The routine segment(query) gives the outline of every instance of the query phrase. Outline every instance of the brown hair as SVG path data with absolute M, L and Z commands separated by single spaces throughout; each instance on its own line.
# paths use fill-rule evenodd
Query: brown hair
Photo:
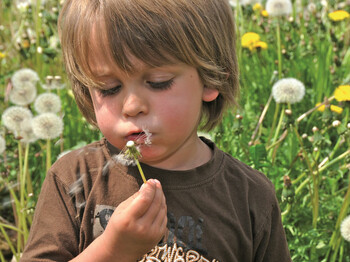
M 96 120 L 90 95 L 87 87 L 95 86 L 98 84 L 88 63 L 88 55 L 91 50 L 91 35 L 94 27 L 99 39 L 106 39 L 101 42 L 101 50 L 105 50 L 111 54 L 116 65 L 123 70 L 131 72 L 133 69 L 129 57 L 133 56 L 150 66 L 159 66 L 167 64 L 171 61 L 177 61 L 187 64 L 196 68 L 204 86 L 217 89 L 220 95 L 212 102 L 203 102 L 202 116 L 204 121 L 202 129 L 209 130 L 216 126 L 221 120 L 224 112 L 228 106 L 235 104 L 239 89 L 238 80 L 238 68 L 235 50 L 235 29 L 231 7 L 227 0 L 84 0 L 66 0 L 59 17 L 59 30 L 66 70 L 72 84 L 72 88 L 79 108 L 89 122 L 96 125 Z

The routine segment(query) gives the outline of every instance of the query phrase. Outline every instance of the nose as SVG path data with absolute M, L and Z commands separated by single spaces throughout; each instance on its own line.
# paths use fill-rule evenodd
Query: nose
M 125 117 L 133 117 L 137 116 L 141 114 L 147 114 L 148 112 L 148 108 L 146 96 L 145 98 L 142 93 L 130 92 L 127 93 L 124 99 L 123 105 L 122 112 Z

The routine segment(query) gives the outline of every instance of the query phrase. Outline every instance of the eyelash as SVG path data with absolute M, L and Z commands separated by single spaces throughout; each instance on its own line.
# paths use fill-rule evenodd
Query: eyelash
M 146 82 L 150 87 L 151 88 L 155 90 L 166 90 L 170 88 L 174 82 L 174 81 L 173 77 L 172 79 L 166 81 L 160 82 L 154 82 L 148 81 Z M 99 90 L 100 94 L 104 97 L 113 95 L 117 94 L 120 90 L 121 89 L 121 85 L 118 85 L 118 86 L 108 89 L 103 89 Z

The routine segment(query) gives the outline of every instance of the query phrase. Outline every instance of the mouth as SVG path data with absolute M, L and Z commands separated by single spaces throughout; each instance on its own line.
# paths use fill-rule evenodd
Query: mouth
M 151 136 L 151 133 L 143 131 L 139 131 L 141 132 L 132 132 L 130 133 L 125 137 L 126 141 L 134 141 L 136 144 L 141 145 L 147 145 L 151 144 L 151 139 L 150 141 Z

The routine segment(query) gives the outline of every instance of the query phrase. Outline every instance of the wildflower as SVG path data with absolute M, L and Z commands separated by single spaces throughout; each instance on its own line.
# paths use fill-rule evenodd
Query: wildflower
M 5 151 L 6 147 L 6 143 L 5 139 L 1 136 L 0 137 L 0 154 L 1 154 Z
M 146 179 L 144 175 L 143 171 L 138 160 L 138 159 L 141 155 L 139 148 L 137 148 L 134 142 L 135 141 L 128 141 L 126 145 L 127 149 L 125 153 L 125 154 L 133 157 L 139 170 L 141 176 L 144 183 L 146 183 Z
M 27 68 L 23 68 L 25 69 L 21 69 L 15 72 L 11 78 L 12 84 L 14 87 L 15 88 L 22 88 L 23 86 L 32 85 L 36 85 L 36 83 L 40 80 L 38 75 L 34 70 Z
M 332 122 L 332 126 L 335 127 L 337 127 L 341 125 L 341 122 L 338 120 L 336 120 Z
M 35 85 L 30 84 L 26 84 L 20 87 L 15 87 L 11 89 L 9 96 L 10 101 L 16 105 L 25 106 L 31 103 L 35 100 L 37 94 L 37 90 Z
M 334 93 L 335 99 L 338 101 L 350 101 L 350 85 L 341 85 L 337 87 Z
M 18 106 L 13 106 L 8 108 L 3 112 L 2 117 L 2 122 L 8 129 L 17 133 L 20 129 L 20 126 L 22 122 L 26 119 L 30 119 L 32 118 L 32 114 L 30 110 L 26 108 Z
M 289 103 L 294 104 L 292 103 L 300 102 L 303 98 L 305 94 L 305 88 L 303 83 L 298 80 L 294 78 L 286 78 L 278 80 L 273 86 L 272 89 L 272 95 L 276 102 L 279 103 Z
M 324 112 L 324 111 L 326 107 L 324 104 L 320 106 L 319 105 L 322 103 L 318 103 L 316 104 L 316 108 L 318 105 L 319 107 L 317 109 L 318 111 L 323 112 Z
M 35 101 L 34 106 L 35 109 L 39 114 L 44 113 L 49 113 L 47 112 L 53 113 L 57 113 L 60 111 L 61 107 L 61 101 L 59 96 L 55 94 L 51 93 L 42 93 L 44 94 L 40 94 Z
M 266 10 L 262 10 L 261 13 L 262 16 L 264 17 L 268 17 L 269 15 L 267 11 Z
M 53 113 L 44 113 L 39 115 L 34 118 L 33 119 L 32 125 L 34 133 L 38 138 L 43 139 L 53 139 L 57 137 L 62 133 L 63 129 L 63 123 L 62 119 Z
M 253 5 L 253 10 L 256 11 L 260 11 L 264 8 L 263 7 L 260 3 L 257 3 Z
M 254 44 L 258 42 L 260 40 L 260 36 L 256 33 L 252 32 L 248 32 L 243 35 L 241 39 L 241 43 L 242 47 L 246 48 L 250 48 L 248 49 L 253 50 L 254 48 Z
M 338 114 L 341 114 L 343 112 L 343 108 L 339 107 L 340 106 L 330 105 L 330 109 L 333 113 L 334 112 Z
M 20 125 L 19 135 L 21 138 L 21 140 L 20 141 L 25 144 L 27 144 L 35 142 L 37 139 L 33 131 L 32 124 L 32 118 L 28 118 L 30 119 L 25 119 Z
M 342 236 L 345 240 L 350 242 L 350 216 L 347 216 L 342 222 L 340 227 L 340 231 Z
M 332 12 L 328 14 L 328 16 L 331 20 L 336 22 L 338 21 L 342 21 L 342 20 L 350 18 L 350 14 L 346 11 L 344 10 L 338 10 L 333 12 Z
M 0 60 L 6 57 L 6 54 L 1 52 L 0 53 Z
M 254 44 L 254 48 L 256 48 L 260 50 L 260 49 L 265 50 L 269 47 L 268 46 L 267 43 L 262 41 L 259 41 Z
M 287 15 L 291 13 L 292 13 L 292 4 L 290 0 L 267 0 L 265 8 L 269 15 L 274 16 L 278 16 Z

